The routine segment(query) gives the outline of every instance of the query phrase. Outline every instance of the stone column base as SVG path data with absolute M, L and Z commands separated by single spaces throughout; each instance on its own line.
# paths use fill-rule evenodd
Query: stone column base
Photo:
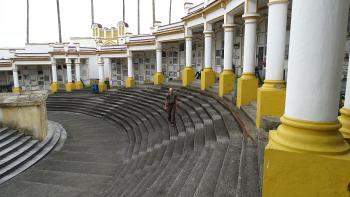
M 72 92 L 74 89 L 74 84 L 71 82 L 69 82 L 65 84 L 65 88 L 66 92 Z
M 128 88 L 134 87 L 135 86 L 135 82 L 134 78 L 130 77 L 128 77 L 125 83 L 125 87 Z
M 75 84 L 75 89 L 78 90 L 84 89 L 83 88 L 83 83 L 80 81 L 79 81 L 75 82 L 74 86 Z
M 340 129 L 339 129 L 346 141 L 347 140 L 350 144 L 350 109 L 344 107 L 340 109 L 341 116 L 338 117 L 339 120 L 342 126 Z
M 264 84 L 261 88 L 258 89 L 257 96 L 256 118 L 256 124 L 257 128 L 261 128 L 261 118 L 264 116 L 276 116 L 280 117 L 284 114 L 285 104 L 285 99 L 286 91 L 284 81 L 278 81 L 266 80 L 265 79 Z
M 220 74 L 219 87 L 219 96 L 222 97 L 226 94 L 228 94 L 232 92 L 234 88 L 235 79 L 235 75 L 232 70 L 225 70 Z
M 247 105 L 253 101 L 256 101 L 257 97 L 258 81 L 254 74 L 252 73 L 243 73 L 241 77 L 238 79 L 237 90 L 237 102 L 236 104 L 238 108 L 239 108 L 244 105 Z
M 13 87 L 12 89 L 12 93 L 16 94 L 20 94 L 22 91 L 23 90 L 19 87 Z
M 164 77 L 163 73 L 159 72 L 156 72 L 153 77 L 154 85 L 159 85 L 163 84 L 165 80 L 165 75 Z
M 300 120 L 288 118 L 283 116 L 281 119 L 282 123 L 276 131 L 270 131 L 269 140 L 268 144 L 265 149 L 264 160 L 264 170 L 263 197 L 299 197 L 322 196 L 326 197 L 331 196 L 348 197 L 350 186 L 350 160 L 349 145 L 343 138 L 338 129 L 340 126 L 339 122 L 316 122 Z
M 98 84 L 99 92 L 101 93 L 107 91 L 107 85 L 103 82 L 99 82 Z
M 215 83 L 215 78 L 216 76 L 214 71 L 210 68 L 205 68 L 201 73 L 201 90 L 205 90 L 207 89 Z
M 51 91 L 52 93 L 56 93 L 59 89 L 59 84 L 56 82 L 52 82 L 50 86 Z
M 182 73 L 182 86 L 187 87 L 192 83 L 195 78 L 195 72 L 193 68 L 189 66 L 190 67 L 187 67 L 183 68 Z

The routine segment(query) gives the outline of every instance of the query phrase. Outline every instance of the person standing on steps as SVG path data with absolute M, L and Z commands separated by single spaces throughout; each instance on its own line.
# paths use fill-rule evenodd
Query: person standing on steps
M 168 92 L 166 96 L 164 109 L 168 112 L 168 121 L 173 125 L 171 126 L 175 126 L 175 116 L 177 101 L 177 97 L 176 92 L 172 89 L 174 88 L 169 88 Z

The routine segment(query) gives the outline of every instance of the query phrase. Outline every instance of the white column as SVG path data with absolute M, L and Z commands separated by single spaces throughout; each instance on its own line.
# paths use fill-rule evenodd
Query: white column
M 350 57 L 349 60 L 348 65 L 347 76 L 346 89 L 345 96 L 344 107 L 348 109 L 350 109 Z
M 205 68 L 212 68 L 212 32 L 213 34 L 212 28 L 212 24 L 207 24 L 206 30 L 203 32 L 205 36 Z
M 233 49 L 234 27 L 234 23 L 233 16 L 231 15 L 227 15 L 226 18 L 225 24 L 223 25 L 224 29 L 224 70 L 232 70 Z
M 325 0 L 312 1 L 298 0 L 293 1 L 292 23 L 290 36 L 288 83 L 286 97 L 286 108 L 285 113 L 288 117 L 311 121 L 324 122 L 330 122 L 337 121 L 340 90 L 340 80 L 344 50 L 345 36 L 348 18 L 349 0 L 337 0 L 333 1 Z M 304 20 L 311 17 L 313 20 Z
M 77 58 L 75 64 L 75 70 L 76 82 L 80 82 L 81 81 L 80 68 L 80 58 Z
M 246 73 L 255 73 L 256 59 L 256 32 L 257 22 L 256 18 L 260 15 L 256 14 L 246 14 L 242 16 L 244 18 L 245 22 L 244 43 L 243 67 L 243 74 Z
M 67 79 L 68 83 L 72 83 L 72 71 L 71 62 L 69 58 L 66 58 L 67 73 Z
M 162 72 L 162 46 L 161 42 L 157 42 L 156 57 L 157 68 L 157 72 L 160 73 Z
M 51 59 L 52 69 L 52 81 L 53 83 L 57 83 L 57 70 L 56 59 L 54 58 Z
M 100 57 L 98 57 L 98 63 L 99 79 L 99 83 L 104 83 L 104 63 L 102 58 Z
M 288 0 L 281 0 L 277 1 L 273 0 L 270 0 L 269 6 L 268 21 L 267 47 L 266 62 L 266 80 L 283 80 L 283 70 L 285 51 L 286 29 L 287 20 L 288 4 Z
M 129 78 L 133 78 L 134 77 L 133 68 L 132 58 L 132 54 L 131 51 L 128 57 L 127 56 L 128 70 L 128 76 Z
M 17 66 L 15 64 L 14 67 L 12 71 L 13 71 L 13 76 L 14 86 L 15 88 L 19 88 L 18 72 Z
M 192 67 L 192 30 L 188 29 L 187 28 L 187 33 L 185 37 L 186 47 L 186 62 L 185 66 L 188 67 Z

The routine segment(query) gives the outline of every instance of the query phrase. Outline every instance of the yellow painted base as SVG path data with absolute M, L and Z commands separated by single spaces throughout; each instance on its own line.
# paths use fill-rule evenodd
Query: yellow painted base
M 72 92 L 74 89 L 74 85 L 71 81 L 70 83 L 66 83 L 65 86 L 66 93 L 67 92 Z
M 80 81 L 76 82 L 75 82 L 74 86 L 75 84 L 75 89 L 78 90 L 84 89 L 83 88 L 83 83 Z
M 225 70 L 220 74 L 219 87 L 219 96 L 222 97 L 226 94 L 228 94 L 232 92 L 234 88 L 235 79 L 235 75 L 232 70 Z
M 264 84 L 261 88 L 258 89 L 257 96 L 256 118 L 256 126 L 257 128 L 261 128 L 261 118 L 264 116 L 276 116 L 280 117 L 284 114 L 285 104 L 285 99 L 286 91 L 284 81 L 270 81 L 266 80 L 265 79 Z
M 245 73 L 238 79 L 237 88 L 237 107 L 239 108 L 244 105 L 247 105 L 253 101 L 256 101 L 257 97 L 258 81 L 254 74 L 252 73 Z
M 165 75 L 164 77 L 163 73 L 159 72 L 156 72 L 153 77 L 154 85 L 159 85 L 163 84 L 165 80 Z
M 215 78 L 216 76 L 214 71 L 210 68 L 205 68 L 201 73 L 201 90 L 205 90 L 212 86 L 215 82 Z
M 338 117 L 339 120 L 342 126 L 340 129 L 339 129 L 345 139 L 350 143 L 350 109 L 344 107 L 340 109 L 341 116 Z
M 103 82 L 99 82 L 98 86 L 100 94 L 101 93 L 107 91 L 107 85 Z
M 50 88 L 52 93 L 56 93 L 59 89 L 59 84 L 57 82 L 53 82 L 52 84 L 51 82 Z
M 12 93 L 16 94 L 20 94 L 22 91 L 23 90 L 19 87 L 13 87 L 12 89 Z
M 134 78 L 130 77 L 129 76 L 125 83 L 125 87 L 128 88 L 134 87 L 135 86 L 135 82 Z
M 350 181 L 350 158 L 349 147 L 338 130 L 341 125 L 337 122 L 326 122 L 321 123 L 288 118 L 283 116 L 281 119 L 282 123 L 276 131 L 270 131 L 269 140 L 268 144 L 265 149 L 264 160 L 264 168 L 263 197 L 317 197 L 349 197 Z
M 195 73 L 193 68 L 191 67 L 185 67 L 182 71 L 182 86 L 187 87 L 190 85 L 195 78 Z

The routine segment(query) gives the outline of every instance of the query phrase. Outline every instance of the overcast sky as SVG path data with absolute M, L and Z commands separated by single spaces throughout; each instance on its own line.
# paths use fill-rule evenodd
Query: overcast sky
M 19 47 L 24 46 L 26 39 L 26 0 L 0 0 L 0 47 Z M 54 42 L 58 41 L 57 13 L 56 8 L 56 0 L 29 0 L 30 4 L 30 42 L 34 43 L 43 42 Z M 63 41 L 69 41 L 69 37 L 80 36 L 91 36 L 91 25 L 90 0 L 60 0 L 60 4 Z M 122 20 L 122 0 L 94 0 L 95 14 L 95 22 L 99 23 L 106 27 L 116 26 L 117 22 Z M 140 0 L 141 17 L 141 33 L 149 33 L 152 25 L 152 0 Z M 130 24 L 129 32 L 137 34 L 137 0 L 125 0 L 126 4 L 126 22 Z M 162 21 L 163 24 L 168 24 L 169 0 L 155 0 L 156 4 L 156 20 Z M 173 0 L 172 13 L 172 22 L 179 21 L 184 14 L 183 4 L 186 0 Z M 189 0 L 196 5 L 204 0 Z

